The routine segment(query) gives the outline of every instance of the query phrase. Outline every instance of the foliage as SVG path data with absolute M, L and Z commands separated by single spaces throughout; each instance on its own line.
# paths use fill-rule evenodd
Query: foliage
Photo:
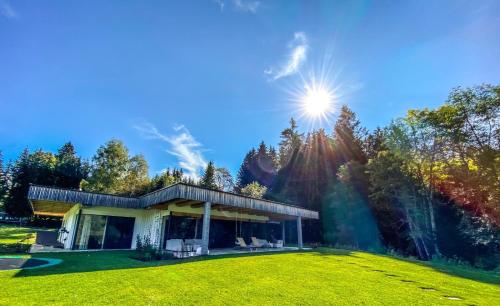
M 257 150 L 253 148 L 247 153 L 240 168 L 238 173 L 237 182 L 235 190 L 240 193 L 242 188 L 254 182 L 258 182 L 259 184 L 267 187 L 271 186 L 275 179 L 277 172 L 277 166 L 278 164 L 276 152 L 274 148 L 266 146 L 265 142 L 261 142 Z
M 141 194 L 147 187 L 149 183 L 148 170 L 148 164 L 142 155 L 129 156 L 129 151 L 122 141 L 113 139 L 109 141 L 98 149 L 96 153 L 93 157 L 89 179 L 81 186 L 88 191 L 134 196 Z
M 207 166 L 199 183 L 200 186 L 211 189 L 218 189 L 218 186 L 216 182 L 216 170 L 213 162 L 211 160 L 207 165 Z
M 81 181 L 87 177 L 89 169 L 87 163 L 82 161 L 81 157 L 77 156 L 76 151 L 74 147 L 70 141 L 60 148 L 55 156 L 56 158 L 56 164 L 54 170 L 55 180 L 55 184 L 60 187 L 67 188 L 79 188 Z
M 291 117 L 289 127 L 282 131 L 280 136 L 281 140 L 279 144 L 279 168 L 283 168 L 289 163 L 291 158 L 297 150 L 301 147 L 303 140 L 302 141 L 303 135 L 298 132 L 298 127 L 296 121 Z
M 173 258 L 173 256 L 161 250 L 156 246 L 152 244 L 149 235 L 146 235 L 142 237 L 139 235 L 137 235 L 136 240 L 137 240 L 136 245 L 136 249 L 132 257 L 133 258 L 142 261 L 147 262 L 145 261 L 162 260 L 169 259 Z
M 232 191 L 234 188 L 234 183 L 233 178 L 230 172 L 227 168 L 220 167 L 215 169 L 215 180 L 217 187 L 217 189 L 224 191 Z
M 252 182 L 241 189 L 240 193 L 244 195 L 249 196 L 255 198 L 262 198 L 266 192 L 267 191 L 267 187 L 261 185 L 257 182 Z
M 12 167 L 10 174 L 11 178 L 11 184 L 5 205 L 6 212 L 14 216 L 28 216 L 32 213 L 30 205 L 27 199 L 27 194 L 30 184 L 37 184 L 53 186 L 55 183 L 55 179 L 54 170 L 57 160 L 53 154 L 39 150 L 31 154 L 26 148 Z
M 183 182 L 193 184 L 195 183 L 190 179 L 185 176 L 182 169 L 177 169 L 175 168 L 171 170 L 168 168 L 160 174 L 157 174 L 152 178 L 148 187 L 144 192 L 145 193 L 154 191 L 174 184 L 179 182 Z
M 0 211 L 3 210 L 4 203 L 8 192 L 8 179 L 7 175 L 6 170 L 4 167 L 3 160 L 3 156 L 1 150 L 0 152 Z
M 57 303 L 69 304 L 172 305 L 254 304 L 373 305 L 455 305 L 459 304 L 496 305 L 500 303 L 498 292 L 498 275 L 445 261 L 421 262 L 360 252 L 322 248 L 314 251 L 220 256 L 205 258 L 144 262 L 129 258 L 133 252 L 114 251 L 32 254 L 36 256 L 63 259 L 62 263 L 48 268 L 8 271 L 1 271 L 0 276 L 1 289 L 0 305 L 25 305 L 35 303 L 41 305 Z M 463 301 L 450 300 L 445 296 L 458 297 Z M 425 290 L 420 287 L 435 289 L 435 291 Z

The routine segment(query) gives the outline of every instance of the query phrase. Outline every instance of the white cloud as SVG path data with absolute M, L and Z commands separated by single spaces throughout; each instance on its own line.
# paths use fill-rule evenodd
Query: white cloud
M 222 0 L 213 0 L 213 2 L 217 4 L 220 8 L 220 11 L 223 12 L 225 4 Z
M 10 4 L 5 1 L 0 1 L 0 14 L 9 19 L 16 19 L 20 16 L 18 14 Z
M 257 13 L 257 12 L 261 5 L 260 1 L 238 0 L 231 0 L 230 5 L 232 4 L 233 9 L 242 12 L 253 13 L 253 14 Z M 223 12 L 227 1 L 225 0 L 212 0 L 212 2 L 213 2 L 219 6 L 221 12 Z
M 233 0 L 234 7 L 238 10 L 241 11 L 245 12 L 256 13 L 260 6 L 260 1 L 251 1 L 237 0 Z
M 307 53 L 309 48 L 307 38 L 304 32 L 296 32 L 293 39 L 288 45 L 289 52 L 287 56 L 287 60 L 277 69 L 270 68 L 266 68 L 264 71 L 265 74 L 270 75 L 270 80 L 276 80 L 283 77 L 291 75 L 297 72 L 302 65 L 305 61 L 307 57 Z
M 181 125 L 176 125 L 173 129 L 175 133 L 172 135 L 167 135 L 163 134 L 153 125 L 149 123 L 139 124 L 133 127 L 140 132 L 142 136 L 148 139 L 153 139 L 160 140 L 169 144 L 168 153 L 176 157 L 179 163 L 179 167 L 184 170 L 186 175 L 196 180 L 199 179 L 199 175 L 206 167 L 207 163 L 202 153 L 203 146 L 193 137 L 185 126 Z

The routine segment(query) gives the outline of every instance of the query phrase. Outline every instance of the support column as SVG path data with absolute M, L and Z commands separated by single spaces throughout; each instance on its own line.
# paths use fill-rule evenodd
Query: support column
M 205 202 L 204 205 L 203 225 L 202 226 L 202 255 L 208 255 L 209 235 L 210 223 L 211 203 L 209 202 Z
M 303 248 L 302 229 L 302 226 L 301 217 L 299 217 L 301 216 L 297 217 L 297 238 L 298 248 L 301 249 Z
M 285 221 L 282 221 L 282 236 L 283 246 L 285 246 Z

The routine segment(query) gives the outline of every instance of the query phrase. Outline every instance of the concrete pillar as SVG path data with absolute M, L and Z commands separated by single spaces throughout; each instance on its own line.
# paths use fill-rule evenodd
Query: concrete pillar
M 283 246 L 285 246 L 285 221 L 282 221 L 282 236 Z
M 303 248 L 302 229 L 302 226 L 301 217 L 297 217 L 297 238 L 298 248 L 301 249 Z
M 205 202 L 204 205 L 203 225 L 202 226 L 202 255 L 208 255 L 209 235 L 210 223 L 211 203 L 209 202 Z

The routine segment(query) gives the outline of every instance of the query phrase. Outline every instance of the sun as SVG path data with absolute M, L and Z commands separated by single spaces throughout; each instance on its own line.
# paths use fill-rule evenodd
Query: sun
M 333 103 L 333 94 L 325 87 L 314 84 L 306 86 L 304 94 L 301 100 L 303 109 L 308 116 L 315 118 L 324 117 L 328 115 L 332 111 Z

